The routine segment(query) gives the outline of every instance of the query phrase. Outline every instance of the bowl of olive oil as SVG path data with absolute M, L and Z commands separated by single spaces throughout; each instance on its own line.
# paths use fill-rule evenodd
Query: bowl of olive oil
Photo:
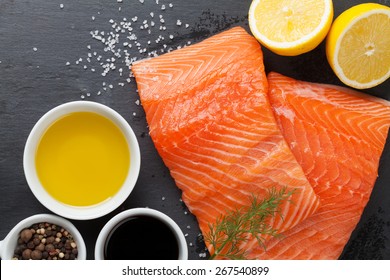
M 25 146 L 23 164 L 27 182 L 32 192 L 39 201 L 50 210 L 57 214 L 68 218 L 80 220 L 93 219 L 107 214 L 115 209 L 127 199 L 136 184 L 140 168 L 140 152 L 137 139 L 131 127 L 121 115 L 109 107 L 99 103 L 87 101 L 76 101 L 63 104 L 54 108 L 41 117 L 33 128 L 28 138 Z

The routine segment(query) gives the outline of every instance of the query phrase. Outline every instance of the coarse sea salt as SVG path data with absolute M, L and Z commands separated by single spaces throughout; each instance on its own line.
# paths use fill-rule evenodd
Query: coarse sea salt
M 156 9 L 147 12 L 145 16 L 138 14 L 128 14 L 128 18 L 121 16 L 118 12 L 118 20 L 113 15 L 108 20 L 110 30 L 91 30 L 90 34 L 95 43 L 86 44 L 88 51 L 84 59 L 84 63 L 82 57 L 75 61 L 76 66 L 80 64 L 85 69 L 89 69 L 93 72 L 96 72 L 106 79 L 112 81 L 111 83 L 105 83 L 95 94 L 100 95 L 114 88 L 114 83 L 119 86 L 123 87 L 126 83 L 131 83 L 134 76 L 131 70 L 133 63 L 141 59 L 155 57 L 161 54 L 169 52 L 175 49 L 179 49 L 190 44 L 189 40 L 185 45 L 182 45 L 168 47 L 167 43 L 169 39 L 171 45 L 174 38 L 173 34 L 177 32 L 174 28 L 189 27 L 189 23 L 183 23 L 181 19 L 171 17 L 166 7 L 173 8 L 173 3 L 160 3 L 156 0 Z M 94 14 L 91 17 L 94 22 L 97 19 Z M 163 14 L 156 15 L 158 10 L 162 11 Z M 139 4 L 144 4 L 144 0 L 139 0 Z M 91 96 L 83 93 L 83 98 Z M 100 11 L 96 14 L 101 15 Z M 123 1 L 117 1 L 119 4 Z M 150 20 L 155 18 L 159 20 Z M 32 50 L 37 51 L 35 47 Z M 70 62 L 65 64 L 69 66 Z M 135 104 L 139 105 L 139 101 Z

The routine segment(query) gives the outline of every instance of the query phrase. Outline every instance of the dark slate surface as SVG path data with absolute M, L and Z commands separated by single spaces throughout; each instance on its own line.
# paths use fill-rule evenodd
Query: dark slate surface
M 37 0 L 0 0 L 0 192 L 0 239 L 4 238 L 14 225 L 24 218 L 37 213 L 50 213 L 35 198 L 29 189 L 24 176 L 22 162 L 24 145 L 30 131 L 37 120 L 50 109 L 65 102 L 84 99 L 102 103 L 115 109 L 130 123 L 139 140 L 142 156 L 141 172 L 136 187 L 125 203 L 112 213 L 98 219 L 89 221 L 72 221 L 78 227 L 85 239 L 88 250 L 88 258 L 93 259 L 94 244 L 101 227 L 114 215 L 129 208 L 146 206 L 160 210 L 173 218 L 187 235 L 190 259 L 200 259 L 199 254 L 204 252 L 204 244 L 197 238 L 200 232 L 195 219 L 180 200 L 180 193 L 158 155 L 149 136 L 144 111 L 138 103 L 135 80 L 127 81 L 129 71 L 124 61 L 123 42 L 127 41 L 128 32 L 121 33 L 115 50 L 121 49 L 122 57 L 115 60 L 116 69 L 102 77 L 103 67 L 99 64 L 114 56 L 111 51 L 104 52 L 104 43 L 92 38 L 90 31 L 103 32 L 106 39 L 110 31 L 114 32 L 112 24 L 126 21 L 131 22 L 142 48 L 148 48 L 147 52 L 163 48 L 163 44 L 173 48 L 196 42 L 233 26 L 240 25 L 248 30 L 247 13 L 251 0 L 219 0 L 179 0 L 161 1 L 158 6 L 155 0 L 146 0 L 143 5 L 137 0 L 123 0 L 122 4 L 114 0 L 70 0 L 66 1 L 58 0 L 49 1 Z M 341 258 L 348 259 L 390 259 L 390 145 L 387 145 L 381 161 L 378 180 L 370 201 L 362 218 Z M 264 49 L 266 71 L 276 71 L 295 78 L 309 81 L 340 84 L 326 62 L 324 44 L 307 54 L 295 57 L 280 57 Z M 365 92 L 390 100 L 390 80 Z M 335 17 L 346 9 L 363 1 L 335 1 Z M 153 12 L 156 25 L 151 34 L 140 28 L 145 20 L 152 21 L 151 12 Z M 135 46 L 127 49 L 130 58 L 144 58 L 148 53 L 140 53 Z M 158 31 L 160 13 L 165 21 L 166 31 Z M 159 43 L 155 41 L 162 34 L 166 39 Z M 374 1 L 390 6 L 389 1 Z M 167 9 L 160 9 L 164 3 Z M 137 22 L 131 20 L 137 16 Z M 92 56 L 88 62 L 88 53 Z M 178 19 L 183 25 L 177 24 Z

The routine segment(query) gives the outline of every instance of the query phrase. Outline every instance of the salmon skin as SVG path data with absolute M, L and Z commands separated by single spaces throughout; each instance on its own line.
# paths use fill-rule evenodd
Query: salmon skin
M 262 52 L 259 43 L 241 27 L 235 27 L 194 45 L 134 64 L 132 70 L 136 79 L 142 105 L 145 111 L 151 137 L 157 150 L 168 168 L 177 185 L 182 191 L 182 197 L 188 208 L 196 217 L 203 235 L 209 231 L 209 224 L 213 224 L 218 217 L 250 203 L 252 195 L 262 198 L 266 196 L 271 188 L 279 189 L 287 187 L 287 191 L 295 190 L 289 201 L 285 201 L 281 207 L 282 218 L 277 217 L 271 221 L 272 227 L 281 233 L 293 227 L 311 216 L 319 206 L 319 200 L 298 162 L 296 160 L 278 127 L 267 96 L 268 85 L 264 69 Z M 250 251 L 256 245 L 250 240 L 246 245 Z
M 258 257 L 270 259 L 337 259 L 340 255 L 350 236 L 357 224 L 368 201 L 378 175 L 378 167 L 380 159 L 387 137 L 390 124 L 390 102 L 349 89 L 337 86 L 311 83 L 295 80 L 276 73 L 270 73 L 268 77 L 269 87 L 269 98 L 279 126 L 293 153 L 303 169 L 316 194 L 320 197 L 321 205 L 317 212 L 306 220 L 283 234 L 284 238 L 280 240 L 272 240 L 268 243 L 266 252 L 257 250 L 254 254 Z

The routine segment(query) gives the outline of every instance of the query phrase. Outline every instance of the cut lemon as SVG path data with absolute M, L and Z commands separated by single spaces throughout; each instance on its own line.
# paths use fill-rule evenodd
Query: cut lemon
M 359 89 L 371 88 L 385 81 L 390 75 L 390 8 L 383 5 L 371 3 L 367 3 L 354 6 L 341 14 L 334 22 L 328 35 L 326 42 L 326 52 L 328 61 L 333 70 L 340 80 L 347 85 Z
M 298 55 L 310 51 L 319 45 L 325 38 L 330 28 L 333 18 L 333 4 L 331 0 L 253 0 L 248 14 L 250 28 L 253 34 L 261 44 L 277 54 L 289 56 Z

